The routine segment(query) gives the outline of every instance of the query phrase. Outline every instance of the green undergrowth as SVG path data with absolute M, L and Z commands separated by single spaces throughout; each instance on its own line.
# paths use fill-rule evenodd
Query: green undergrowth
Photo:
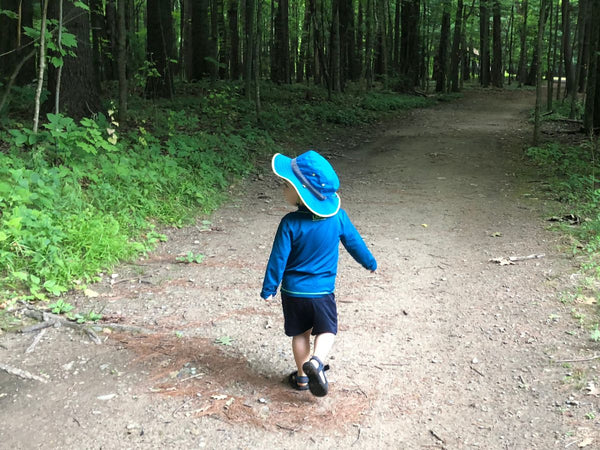
M 588 304 L 600 304 L 600 174 L 599 145 L 598 140 L 590 140 L 577 145 L 562 145 L 555 142 L 548 143 L 540 147 L 532 147 L 527 150 L 527 156 L 538 166 L 549 181 L 550 194 L 560 205 L 555 212 L 555 222 L 558 229 L 572 236 L 572 253 L 576 256 L 582 257 L 583 262 L 581 269 L 584 276 L 582 285 L 577 288 L 578 292 L 566 297 L 580 297 Z M 591 319 L 590 339 L 597 341 L 600 337 L 598 330 L 599 311 L 596 306 L 595 315 Z
M 130 98 L 130 114 L 128 122 L 119 126 L 112 117 L 101 116 L 76 122 L 66 116 L 49 114 L 38 135 L 17 119 L 19 112 L 0 118 L 5 128 L 0 133 L 0 303 L 16 299 L 46 299 L 96 280 L 99 273 L 122 261 L 129 260 L 150 251 L 164 238 L 160 227 L 185 225 L 201 214 L 213 211 L 225 199 L 228 186 L 251 171 L 258 160 L 281 149 L 278 142 L 289 142 L 295 137 L 316 136 L 324 130 L 370 123 L 400 110 L 431 105 L 437 99 L 404 95 L 374 90 L 366 94 L 350 93 L 334 95 L 329 101 L 324 90 L 300 85 L 284 86 L 262 85 L 262 109 L 258 122 L 254 103 L 246 101 L 241 85 L 229 83 L 181 84 L 173 100 L 150 101 L 137 97 Z M 20 104 L 24 111 L 32 105 Z

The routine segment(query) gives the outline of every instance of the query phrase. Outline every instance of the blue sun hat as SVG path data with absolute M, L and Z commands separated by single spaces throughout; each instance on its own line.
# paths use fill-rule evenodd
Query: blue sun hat
M 330 217 L 336 215 L 340 207 L 340 198 L 336 192 L 339 188 L 340 183 L 337 174 L 329 162 L 322 156 L 314 150 L 310 150 L 293 159 L 278 153 L 273 156 L 272 163 L 272 168 L 275 174 L 291 183 L 306 207 L 314 214 L 321 217 Z

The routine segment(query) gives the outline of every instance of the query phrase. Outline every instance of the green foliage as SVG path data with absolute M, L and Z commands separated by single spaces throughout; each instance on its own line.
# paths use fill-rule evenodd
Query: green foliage
M 74 306 L 69 303 L 64 301 L 60 299 L 55 302 L 49 305 L 51 312 L 55 314 L 59 314 L 68 313 L 74 309 Z
M 195 254 L 191 251 L 190 251 L 184 256 L 175 258 L 177 259 L 175 260 L 179 262 L 190 263 L 195 263 L 200 264 L 203 260 L 205 256 L 206 255 L 200 254 Z
M 126 128 L 118 128 L 111 118 L 100 115 L 94 119 L 83 119 L 78 123 L 66 116 L 50 114 L 38 133 L 16 122 L 10 122 L 6 132 L 0 132 L 0 298 L 46 299 L 50 296 L 59 296 L 78 282 L 93 282 L 98 274 L 121 261 L 145 254 L 167 238 L 156 227 L 167 225 L 182 226 L 201 213 L 212 212 L 225 198 L 225 192 L 232 181 L 247 174 L 257 159 L 281 150 L 275 142 L 294 142 L 297 148 L 312 134 L 338 127 L 370 123 L 393 111 L 432 104 L 435 100 L 386 92 L 348 93 L 328 99 L 326 90 L 300 85 L 286 86 L 264 85 L 263 108 L 258 126 L 254 104 L 246 100 L 240 83 L 206 82 L 177 85 L 178 95 L 172 100 L 148 100 L 133 96 L 130 100 L 130 119 Z M 188 263 L 201 263 L 203 255 L 191 252 L 181 260 Z M 90 313 L 74 316 L 76 320 L 94 321 Z

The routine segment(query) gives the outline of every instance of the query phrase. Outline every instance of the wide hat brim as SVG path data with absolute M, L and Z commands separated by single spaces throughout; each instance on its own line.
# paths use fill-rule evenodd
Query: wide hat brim
M 339 211 L 341 203 L 340 197 L 336 192 L 328 196 L 323 200 L 318 199 L 298 178 L 293 171 L 291 163 L 292 159 L 284 155 L 278 153 L 273 156 L 272 161 L 272 169 L 276 175 L 290 182 L 307 208 L 314 214 L 321 217 L 330 217 L 335 215 Z

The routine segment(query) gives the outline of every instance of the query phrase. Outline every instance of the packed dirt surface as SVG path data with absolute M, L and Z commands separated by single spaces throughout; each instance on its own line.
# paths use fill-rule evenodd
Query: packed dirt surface
M 267 160 L 262 171 L 234 188 L 232 200 L 208 219 L 186 229 L 168 230 L 168 241 L 147 258 L 117 269 L 86 293 L 66 299 L 83 312 L 102 309 L 103 322 L 140 327 L 139 331 L 98 325 L 99 346 L 78 330 L 49 327 L 31 353 L 25 353 L 36 334 L 0 334 L 0 362 L 46 379 L 47 383 L 0 372 L 0 447 L 5 448 L 336 448 L 470 448 L 497 449 L 600 448 L 598 359 L 565 364 L 564 360 L 590 358 L 599 350 L 571 313 L 576 304 L 560 302 L 577 283 L 576 266 L 559 234 L 548 230 L 548 205 L 539 191 L 539 181 L 525 171 L 523 153 L 533 133 L 527 119 L 535 98 L 531 92 L 473 90 L 460 100 L 402 114 L 394 121 L 314 143 L 314 148 L 329 158 L 340 176 L 342 204 L 377 259 L 380 270 L 371 275 L 342 251 L 336 293 L 341 328 L 329 361 L 330 394 L 322 399 L 288 388 L 284 380 L 294 367 L 289 338 L 284 335 L 279 297 L 268 303 L 259 298 L 263 274 L 279 219 L 289 210 Z M 177 262 L 178 256 L 205 254 L 201 264 Z M 290 149 L 290 155 L 307 149 Z

